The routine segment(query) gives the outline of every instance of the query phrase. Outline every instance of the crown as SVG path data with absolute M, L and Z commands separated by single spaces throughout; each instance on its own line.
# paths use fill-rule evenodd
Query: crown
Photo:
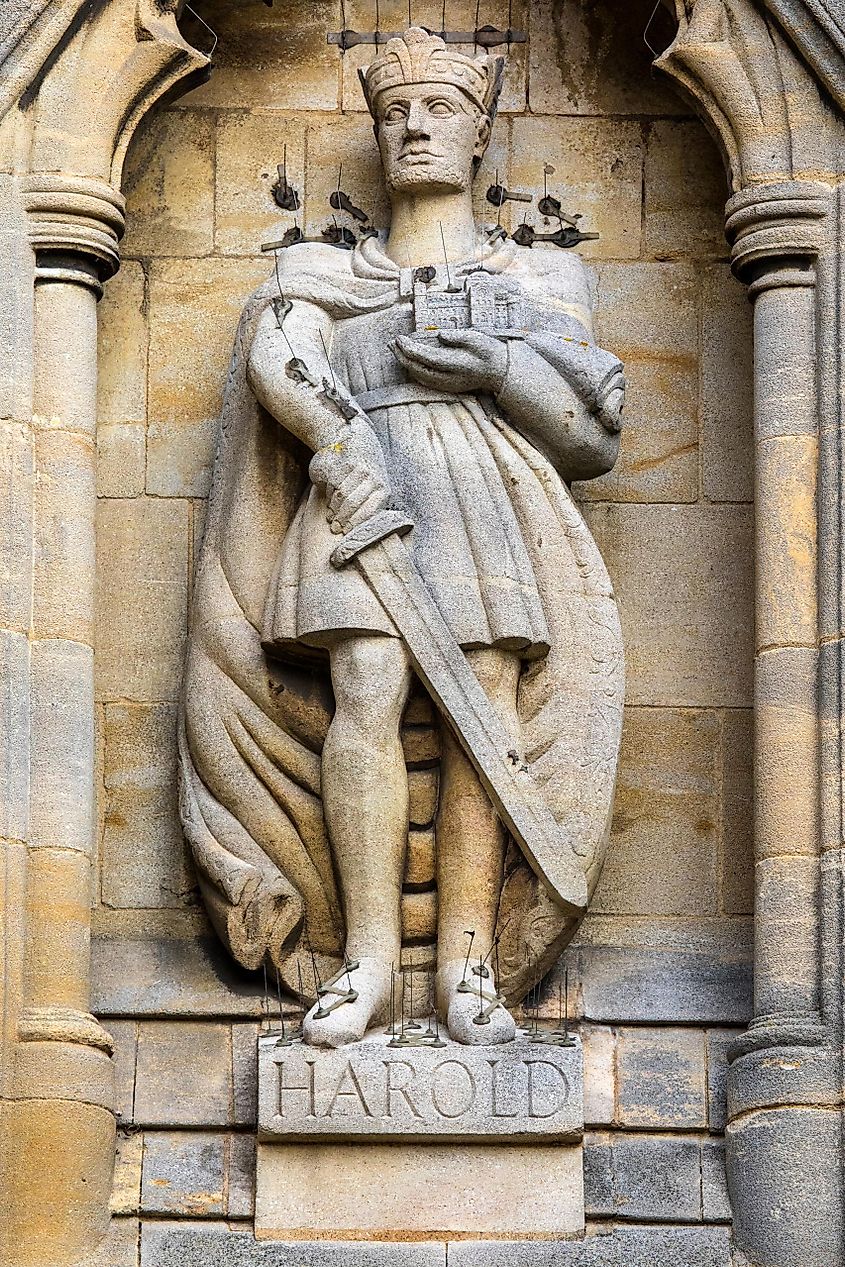
M 419 27 L 411 27 L 402 36 L 389 39 L 382 54 L 375 59 L 365 71 L 360 70 L 359 74 L 369 110 L 375 118 L 375 103 L 378 95 L 387 89 L 403 85 L 430 83 L 446 83 L 459 89 L 484 113 L 494 117 L 504 71 L 504 58 L 485 55 L 475 58 L 456 52 L 450 52 L 443 40 Z

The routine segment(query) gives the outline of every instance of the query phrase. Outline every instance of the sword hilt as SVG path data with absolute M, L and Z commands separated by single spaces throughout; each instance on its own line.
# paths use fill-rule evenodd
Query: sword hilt
M 386 509 L 378 512 L 369 519 L 348 531 L 330 556 L 331 565 L 338 570 L 342 568 L 360 553 L 395 533 L 405 536 L 415 525 L 402 512 Z

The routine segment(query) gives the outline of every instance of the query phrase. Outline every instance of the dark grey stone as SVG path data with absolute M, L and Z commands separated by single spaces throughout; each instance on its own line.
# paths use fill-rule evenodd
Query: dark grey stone
M 190 939 L 160 937 L 132 938 L 99 936 L 92 939 L 91 985 L 92 991 L 92 1010 L 100 1017 L 170 1017 L 257 1018 L 261 1017 L 263 985 L 258 975 L 244 971 L 232 960 L 216 937 L 209 935 Z
M 732 1215 L 727 1185 L 725 1165 L 725 1144 L 723 1139 L 706 1140 L 702 1143 L 701 1160 L 702 1192 L 702 1208 L 704 1221 L 709 1223 L 730 1222 Z
M 730 1045 L 742 1031 L 735 1029 L 720 1029 L 707 1032 L 708 1125 L 711 1132 L 724 1132 L 727 1120 L 727 1086 L 728 1052 Z
M 245 1229 L 218 1223 L 199 1226 L 187 1222 L 149 1223 L 143 1225 L 141 1244 L 141 1267 L 446 1267 L 446 1247 L 443 1242 L 381 1243 L 308 1241 L 298 1242 L 256 1242 L 251 1233 Z
M 585 1205 L 588 1217 L 608 1217 L 656 1221 L 691 1222 L 701 1220 L 701 1155 L 699 1138 L 641 1134 L 607 1133 L 586 1136 L 584 1157 Z
M 741 1025 L 751 1018 L 752 1011 L 752 964 L 750 948 L 745 956 L 716 958 L 711 951 L 704 953 L 651 949 L 644 947 L 584 946 L 577 952 L 584 1018 L 605 1023 L 722 1024 Z
M 448 1247 L 448 1267 L 730 1267 L 731 1259 L 728 1228 L 639 1226 L 629 1228 L 609 1227 L 601 1234 L 588 1234 L 585 1240 L 576 1242 L 470 1242 L 450 1243 Z

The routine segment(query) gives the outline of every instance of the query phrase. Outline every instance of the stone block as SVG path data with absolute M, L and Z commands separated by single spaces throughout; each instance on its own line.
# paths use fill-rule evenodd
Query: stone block
M 128 1133 L 118 1131 L 115 1161 L 114 1180 L 110 1205 L 112 1215 L 130 1215 L 137 1214 L 140 1208 L 142 1167 L 144 1136 L 139 1132 Z
M 134 1116 L 137 1124 L 150 1127 L 169 1126 L 224 1126 L 232 1120 L 232 1066 L 230 1030 L 228 1025 L 181 1022 L 142 1022 L 139 1029 Z M 190 1080 L 184 1077 L 185 1070 L 190 1070 Z
M 183 109 L 176 113 L 164 111 L 152 114 L 135 134 L 127 155 L 122 186 L 127 202 L 127 229 L 121 250 L 128 255 L 199 256 L 208 254 L 213 250 L 214 164 L 214 118 L 209 112 Z
M 664 1028 L 622 1028 L 618 1040 L 618 1089 L 619 1121 L 629 1129 L 693 1129 L 707 1127 L 705 1052 L 704 1034 L 701 1030 Z
M 750 705 L 753 625 L 752 542 L 752 516 L 744 506 L 645 506 L 587 505 L 584 512 L 608 567 L 618 598 L 626 649 L 628 699 L 631 704 L 712 707 L 738 707 Z
M 237 108 L 260 101 L 262 108 L 281 110 L 335 110 L 339 97 L 340 56 L 337 48 L 327 44 L 326 33 L 339 29 L 339 7 L 330 0 L 316 0 L 305 8 L 296 0 L 276 0 L 272 13 L 257 4 L 231 4 L 217 0 L 202 12 L 218 38 L 213 76 L 179 102 L 181 109 L 202 106 Z M 198 28 L 197 40 L 208 39 L 208 32 Z
M 189 508 L 185 501 L 143 497 L 130 499 L 102 499 L 98 504 L 97 529 L 97 592 L 98 638 L 96 665 L 98 699 L 106 701 L 175 701 L 179 691 L 187 611 L 187 587 Z
M 588 1223 L 586 1239 L 572 1242 L 546 1241 L 508 1242 L 449 1242 L 449 1267 L 732 1267 L 732 1259 L 729 1229 L 720 1227 L 621 1226 L 598 1224 L 591 1228 Z
M 306 117 L 238 110 L 218 113 L 215 185 L 215 248 L 221 254 L 256 256 L 262 243 L 279 239 L 301 213 L 283 211 L 275 202 L 272 190 L 278 179 L 278 167 L 286 160 L 287 181 L 298 191 L 301 206 L 304 201 Z
M 498 1050 L 458 1045 L 449 1040 L 443 1048 L 389 1046 L 387 1036 L 380 1030 L 339 1050 L 316 1050 L 301 1046 L 277 1047 L 273 1037 L 259 1041 L 259 1138 L 285 1144 L 289 1141 L 312 1142 L 343 1139 L 479 1142 L 498 1140 L 521 1141 L 571 1141 L 579 1138 L 583 1127 L 583 1069 L 580 1045 L 570 1048 L 542 1045 L 520 1038 Z
M 33 576 L 33 556 L 32 523 L 34 487 L 34 436 L 28 424 L 0 418 L 0 505 L 2 509 L 0 520 L 0 571 L 4 578 L 3 592 L 0 598 L 0 619 L 5 627 L 27 633 L 30 629 Z
M 150 348 L 147 488 L 150 493 L 163 497 L 202 497 L 208 491 L 219 413 L 236 328 L 243 305 L 251 291 L 272 272 L 272 263 L 266 259 L 251 261 L 220 259 L 202 261 L 155 260 L 150 268 Z
M 599 240 L 583 242 L 578 250 L 586 258 L 634 259 L 640 254 L 643 153 L 641 129 L 639 123 L 601 119 L 564 119 L 534 115 L 513 119 L 510 178 L 515 188 L 535 192 L 542 183 L 544 162 L 555 169 L 549 176 L 549 190 L 560 200 L 566 213 L 583 215 L 582 230 L 599 233 Z M 543 228 L 542 217 L 529 215 L 539 230 Z M 511 213 L 508 203 L 508 213 L 522 220 L 525 207 Z
M 108 931 L 92 939 L 92 1008 L 100 1016 L 112 1015 L 205 1017 L 216 1019 L 221 1015 L 257 1018 L 262 1014 L 262 986 L 257 976 L 246 972 L 235 963 L 223 948 L 217 937 L 210 933 L 194 933 L 191 937 L 142 935 L 136 930 L 120 933 Z
M 310 121 L 307 130 L 307 150 L 308 154 L 304 219 L 307 233 L 319 234 L 332 220 L 333 212 L 329 202 L 330 195 L 336 191 L 342 164 L 342 188 L 354 204 L 367 213 L 372 223 L 381 227 L 390 223 L 389 203 L 384 187 L 380 160 L 370 114 L 355 113 L 331 119 Z M 341 213 L 337 221 L 355 229 L 355 220 Z
M 675 919 L 661 923 L 654 916 L 644 927 L 629 917 L 588 916 L 578 935 L 582 944 L 569 952 L 571 979 L 577 981 L 581 1015 L 590 1020 L 612 1024 L 741 1025 L 750 1018 L 752 1009 L 752 937 L 750 924 L 734 920 L 698 921 Z
M 95 456 L 92 438 L 74 431 L 49 427 L 35 434 L 36 481 L 33 503 L 34 528 L 33 627 L 35 636 L 67 639 L 91 645 L 94 639 L 92 616 L 92 583 L 94 572 Z
M 512 44 L 508 52 L 503 86 L 499 104 L 499 114 L 523 111 L 526 107 L 528 44 Z M 367 110 L 358 79 L 358 68 L 367 66 L 373 59 L 373 46 L 362 46 L 349 50 L 342 59 L 342 107 L 344 111 Z M 490 0 L 479 16 L 481 25 L 492 25 L 506 31 L 510 11 L 513 29 L 527 31 L 529 18 L 528 0 L 513 0 L 509 8 L 509 0 Z M 449 0 L 446 16 L 449 31 L 474 31 L 476 23 L 476 0 Z M 412 13 L 413 22 L 437 33 L 443 28 L 443 0 L 413 0 Z M 372 30 L 374 15 L 372 6 L 365 0 L 348 0 L 345 6 L 348 27 L 358 30 Z M 381 9 L 381 29 L 399 31 L 408 26 L 407 5 L 403 8 L 394 3 Z M 469 57 L 477 53 L 471 42 L 449 46 Z M 507 50 L 503 47 L 492 52 L 504 54 Z
M 3 629 L 0 633 L 0 676 L 5 684 L 0 699 L 0 742 L 6 755 L 0 777 L 0 839 L 24 841 L 27 836 L 29 821 L 29 753 L 31 719 L 29 709 L 29 664 L 30 646 L 27 634 Z
M 531 109 L 537 113 L 571 115 L 673 115 L 690 113 L 669 85 L 655 76 L 651 68 L 652 56 L 643 39 L 643 30 L 650 24 L 650 40 L 655 48 L 666 48 L 677 32 L 669 16 L 658 10 L 648 22 L 652 6 L 637 2 L 606 9 L 587 0 L 572 0 L 564 5 L 552 0 L 534 0 L 531 6 L 529 93 Z M 543 154 L 538 154 L 538 166 L 542 164 Z
M 702 1144 L 702 1210 L 704 1220 L 709 1223 L 730 1222 L 732 1215 L 725 1169 L 725 1140 L 705 1140 Z
M 446 1267 L 446 1247 L 444 1243 L 426 1242 L 398 1244 L 378 1241 L 352 1242 L 311 1241 L 302 1239 L 293 1242 L 256 1242 L 249 1228 L 212 1221 L 206 1222 L 170 1220 L 145 1223 L 141 1238 L 141 1267 Z
M 727 1106 L 726 1102 L 728 1066 L 728 1051 L 730 1044 L 736 1040 L 739 1034 L 738 1029 L 713 1029 L 706 1032 L 707 1056 L 708 1103 L 708 1125 L 711 1132 L 723 1132 L 727 1122 Z
M 585 1202 L 587 1215 L 646 1221 L 688 1222 L 701 1220 L 700 1144 L 697 1138 L 612 1133 L 585 1137 Z
M 439 781 L 438 770 L 424 770 L 410 771 L 408 775 L 409 795 L 409 820 L 412 828 L 424 828 L 432 825 L 437 809 Z
M 421 890 L 431 887 L 435 880 L 435 838 L 433 830 L 413 830 L 409 832 L 405 864 L 404 887 Z
M 148 1215 L 207 1217 L 225 1214 L 225 1161 L 226 1139 L 224 1135 L 203 1131 L 181 1132 L 146 1132 L 145 1140 L 141 1192 L 141 1213 Z
M 146 279 L 142 264 L 125 259 L 118 273 L 106 286 L 98 315 L 97 407 L 97 493 L 102 497 L 133 497 L 143 493 L 146 473 L 146 408 L 148 335 L 146 313 Z
M 452 1237 L 563 1237 L 583 1230 L 583 1190 L 580 1146 L 510 1145 L 498 1148 L 489 1143 L 480 1145 L 406 1144 L 401 1147 L 367 1142 L 356 1144 L 259 1144 L 255 1227 L 258 1240 L 321 1236 L 347 1240 L 376 1236 L 393 1241 L 446 1240 Z
M 751 710 L 726 710 L 722 715 L 722 837 L 721 860 L 721 902 L 723 911 L 732 915 L 745 915 L 753 912 L 754 848 L 753 823 L 753 715 Z
M 134 1092 L 138 1036 L 138 1023 L 133 1020 L 117 1020 L 109 1022 L 108 1031 L 111 1035 L 114 1043 L 115 1107 L 119 1120 L 125 1123 L 133 1121 Z
M 647 914 L 712 915 L 718 911 L 719 773 L 717 766 L 719 743 L 719 718 L 715 712 L 661 708 L 629 708 L 626 713 L 614 811 L 611 848 L 591 907 L 597 912 L 618 912 L 633 915 Z
M 50 639 L 31 642 L 29 697 L 31 747 L 29 753 L 29 786 L 39 792 L 30 800 L 29 839 L 31 847 L 73 849 L 86 859 L 90 857 L 95 825 L 93 778 L 94 741 L 93 711 L 90 704 L 93 686 L 94 656 L 90 647 L 67 639 Z M 81 923 L 75 934 L 84 939 L 87 931 Z M 80 873 L 87 869 L 87 860 L 79 866 Z M 86 891 L 73 889 L 82 899 Z
M 648 124 L 647 131 L 644 180 L 644 225 L 645 253 L 659 259 L 715 256 L 725 258 L 728 250 L 724 230 L 724 205 L 729 194 L 723 162 L 715 144 L 700 121 L 658 119 Z
M 641 263 L 604 264 L 599 267 L 595 317 L 597 340 L 624 359 L 627 384 L 621 456 L 613 470 L 599 479 L 575 486 L 581 499 L 644 502 L 692 502 L 698 498 L 698 332 L 699 282 L 691 265 L 679 264 Z
M 257 1049 L 259 1026 L 254 1024 L 233 1024 L 232 1031 L 233 1107 L 234 1109 L 233 1120 L 236 1125 L 254 1127 L 257 1122 L 257 1088 L 258 1084 L 257 1063 Z
M 137 1217 L 119 1217 L 110 1219 L 108 1232 L 95 1250 L 85 1258 L 79 1267 L 138 1267 L 139 1259 L 140 1225 Z
M 176 759 L 176 710 L 174 705 L 139 705 L 109 704 L 105 709 L 104 815 L 101 870 L 102 901 L 111 907 L 126 908 L 184 907 L 197 905 L 196 881 L 179 823 Z
M 610 1027 L 598 1025 L 581 1025 L 580 1032 L 584 1056 L 584 1118 L 587 1125 L 610 1125 L 615 1121 L 616 1113 L 616 1033 Z
M 745 287 L 732 276 L 728 265 L 712 264 L 702 268 L 702 314 L 700 404 L 702 488 L 705 495 L 710 501 L 749 502 L 753 499 L 753 423 L 752 310 Z
M 255 1202 L 256 1140 L 253 1134 L 238 1134 L 230 1136 L 228 1154 L 226 1161 L 227 1185 L 227 1213 L 230 1218 L 252 1219 L 254 1212 Z

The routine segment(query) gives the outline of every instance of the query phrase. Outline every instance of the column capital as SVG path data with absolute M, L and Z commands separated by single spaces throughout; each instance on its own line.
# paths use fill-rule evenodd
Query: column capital
M 831 197 L 830 187 L 812 182 L 791 180 L 750 185 L 731 197 L 726 206 L 726 234 L 732 247 L 732 266 L 737 278 L 750 284 L 753 294 L 770 285 L 814 285 L 814 277 L 811 266 L 822 245 L 825 231 L 823 224 L 827 216 Z M 773 273 L 778 276 L 769 283 L 764 279 Z
M 36 281 L 68 281 L 87 286 L 98 294 L 102 294 L 102 283 L 114 274 L 119 266 L 118 244 L 125 227 L 125 199 L 107 183 L 92 177 L 78 177 L 55 173 L 37 173 L 27 176 L 24 183 L 24 201 L 29 220 L 29 237 L 36 254 Z

